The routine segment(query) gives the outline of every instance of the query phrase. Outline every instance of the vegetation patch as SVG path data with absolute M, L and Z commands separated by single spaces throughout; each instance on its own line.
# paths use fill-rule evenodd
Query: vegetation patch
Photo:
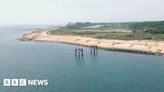
M 88 22 L 84 23 L 77 23 L 73 24 L 69 23 L 67 26 L 58 28 L 59 29 L 53 30 L 50 32 L 51 34 L 60 35 L 76 35 L 88 37 L 92 37 L 102 39 L 114 39 L 131 40 L 136 40 L 134 39 L 143 40 L 164 40 L 164 21 L 156 21 L 152 22 L 136 22 L 118 23 L 92 23 Z M 94 27 L 92 26 L 97 26 L 95 25 L 99 25 L 99 27 Z

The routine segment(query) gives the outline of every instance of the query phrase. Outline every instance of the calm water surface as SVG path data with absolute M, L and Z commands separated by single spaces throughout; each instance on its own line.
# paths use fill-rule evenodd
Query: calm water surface
M 22 27 L 10 28 L 6 27 L 0 27 L 0 92 L 164 92 L 164 57 L 160 56 L 156 56 L 137 54 L 124 53 L 99 50 L 98 55 L 90 55 L 90 49 L 86 47 L 81 47 L 84 48 L 84 60 L 79 59 L 75 59 L 74 54 L 74 49 L 81 46 L 63 44 L 59 43 L 37 42 L 21 42 L 17 40 L 22 34 L 29 32 L 37 28 L 33 27 L 30 29 Z M 38 79 L 48 79 L 48 86 L 37 86 L 15 87 L 3 87 L 3 78 L 15 78 Z

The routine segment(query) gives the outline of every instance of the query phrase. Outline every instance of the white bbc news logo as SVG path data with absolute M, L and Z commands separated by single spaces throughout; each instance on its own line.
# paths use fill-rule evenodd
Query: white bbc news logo
M 3 86 L 28 86 L 26 85 L 33 86 L 46 85 L 48 85 L 48 80 L 47 79 L 43 80 L 34 79 L 34 80 L 20 79 L 3 79 Z
M 26 79 L 4 79 L 3 81 L 3 85 L 6 86 L 26 86 Z

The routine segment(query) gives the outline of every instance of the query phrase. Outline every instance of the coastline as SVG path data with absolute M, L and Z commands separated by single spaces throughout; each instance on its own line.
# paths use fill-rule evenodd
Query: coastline
M 40 41 L 57 42 L 71 44 L 86 46 L 96 45 L 97 46 L 102 49 L 113 51 L 117 51 L 133 53 L 147 54 L 156 55 L 164 55 L 164 41 L 145 40 L 124 40 L 106 39 L 99 39 L 87 37 L 76 36 L 68 35 L 52 35 L 48 32 L 51 30 L 46 29 L 48 30 L 36 31 L 26 34 L 24 34 L 20 40 L 25 41 Z

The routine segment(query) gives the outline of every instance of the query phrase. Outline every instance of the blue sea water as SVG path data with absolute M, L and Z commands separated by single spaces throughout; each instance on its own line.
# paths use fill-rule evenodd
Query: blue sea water
M 0 92 L 164 92 L 164 56 L 156 56 L 140 54 L 125 53 L 121 52 L 116 52 L 101 50 L 98 51 L 98 55 L 90 55 L 90 48 L 81 46 L 71 45 L 61 43 L 39 42 L 22 42 L 17 40 L 22 34 L 30 32 L 36 29 L 41 28 L 40 26 L 24 27 L 16 26 L 18 27 L 0 27 Z M 3 79 L 8 79 L 6 78 L 13 79 L 23 78 L 30 79 L 48 79 L 48 86 L 36 86 L 14 87 L 3 87 Z M 84 49 L 84 59 L 76 59 L 74 55 L 74 49 L 79 47 Z

